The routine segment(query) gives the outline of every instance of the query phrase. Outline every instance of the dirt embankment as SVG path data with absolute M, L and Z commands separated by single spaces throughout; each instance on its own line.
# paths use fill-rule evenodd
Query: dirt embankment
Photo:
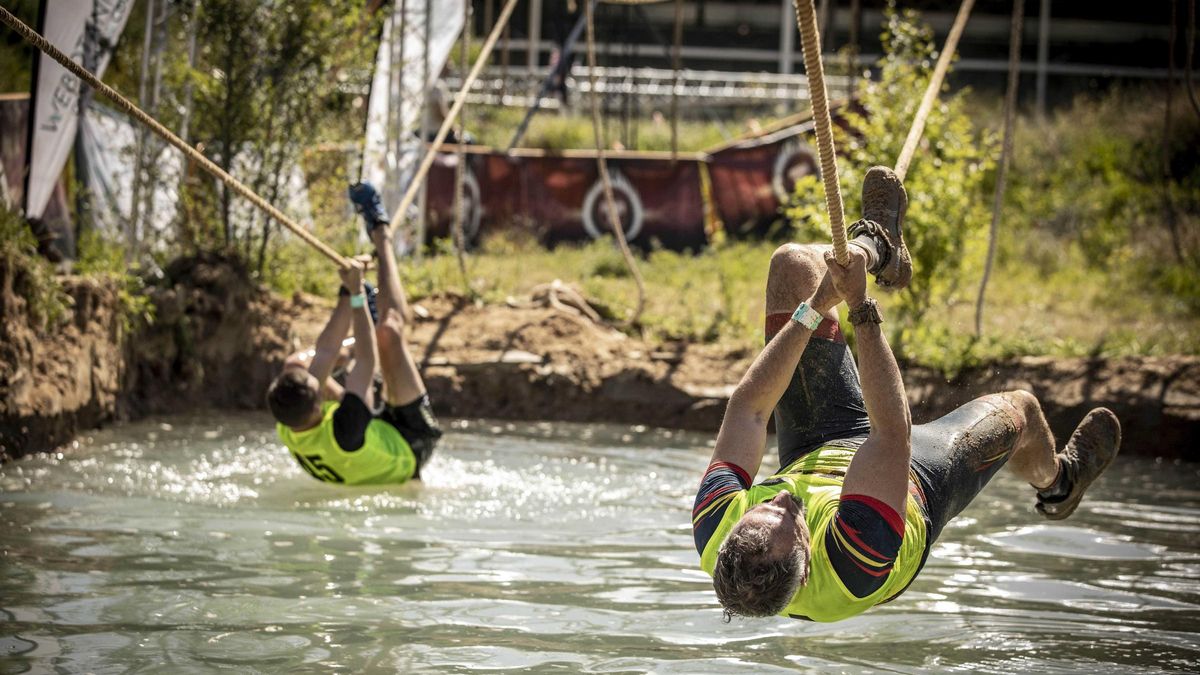
M 127 328 L 116 284 L 84 278 L 65 278 L 62 283 L 72 302 L 68 320 L 43 330 L 34 327 L 26 299 L 12 292 L 9 282 L 0 290 L 0 460 L 52 449 L 68 442 L 78 433 L 117 419 L 211 407 L 257 408 L 262 406 L 262 393 L 291 347 L 288 305 L 254 283 L 243 267 L 225 258 L 210 255 L 178 260 L 167 268 L 162 282 L 147 291 L 156 313 L 152 325 Z M 0 270 L 5 280 L 20 270 Z
M 478 307 L 446 298 L 423 302 L 430 315 L 413 326 L 414 343 L 437 410 L 451 416 L 625 423 L 709 431 L 718 429 L 728 397 L 755 355 L 752 351 L 708 345 L 649 345 L 611 329 L 558 310 Z M 1051 426 L 1061 440 L 1065 440 L 1086 411 L 1102 404 L 1115 410 L 1123 422 L 1126 453 L 1200 461 L 1200 359 L 1192 357 L 1136 357 L 1110 360 L 1028 357 L 968 370 L 951 380 L 930 369 L 910 365 L 903 368 L 915 422 L 929 421 L 982 394 L 1017 388 L 1029 389 L 1041 399 Z
M 30 328 L 22 299 L 7 293 L 0 304 L 0 456 L 47 450 L 69 441 L 78 432 L 115 419 L 207 408 L 260 408 L 265 388 L 290 350 L 312 344 L 330 309 L 303 297 L 285 301 L 257 286 L 242 267 L 228 260 L 210 256 L 178 261 L 166 270 L 166 279 L 149 292 L 156 309 L 155 323 L 123 336 L 116 289 L 83 279 L 67 283 L 76 306 L 73 319 L 44 334 Z M 547 307 L 483 307 L 448 297 L 428 299 L 411 327 L 412 341 L 437 411 L 443 416 L 620 423 L 716 431 L 731 391 L 754 357 L 754 352 L 711 345 L 649 344 L 564 310 Z M 1124 421 L 1126 453 L 1200 460 L 1200 358 L 1165 357 L 1110 360 L 1025 358 L 968 371 L 949 381 L 930 370 L 911 366 L 904 369 L 916 422 L 927 421 L 984 392 L 1022 387 L 1040 396 L 1056 434 L 1065 439 L 1084 412 L 1095 404 L 1112 407 Z
M 13 291 L 13 279 L 23 271 L 9 268 L 0 261 L 0 276 L 4 281 L 0 295 L 0 460 L 39 450 L 48 450 L 71 440 L 78 429 L 93 428 L 114 415 L 122 390 L 124 363 L 118 293 L 113 285 L 88 279 L 68 278 L 63 283 L 73 308 L 67 320 L 45 331 L 38 329 L 30 316 L 29 300 Z

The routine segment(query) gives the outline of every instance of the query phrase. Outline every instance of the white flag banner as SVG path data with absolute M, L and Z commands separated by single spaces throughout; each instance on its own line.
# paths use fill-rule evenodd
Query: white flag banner
M 28 188 L 26 195 L 25 210 L 27 218 L 41 218 L 73 144 L 78 123 L 80 83 L 78 78 L 45 54 L 41 54 L 33 96 L 33 126 L 30 141 Z M 94 20 L 98 44 L 95 73 L 102 76 L 112 50 L 124 28 L 132 8 L 133 0 L 45 0 L 43 34 L 48 40 L 78 63 L 83 63 L 88 23 Z
M 109 239 L 119 237 L 131 219 L 135 161 L 134 151 L 137 141 L 137 131 L 124 115 L 93 101 L 89 106 L 81 131 L 83 149 L 87 160 L 81 163 L 85 172 L 84 181 L 90 191 L 92 213 L 96 227 Z M 147 226 L 156 232 L 163 232 L 176 216 L 177 189 L 183 165 L 183 154 L 173 147 L 163 145 L 157 157 L 147 158 L 156 168 L 157 181 L 153 185 L 151 193 L 142 197 L 156 208 L 148 209 L 155 217 Z
M 95 225 L 108 238 L 119 237 L 132 217 L 132 199 L 136 159 L 137 129 L 122 113 L 92 101 L 80 130 L 85 161 L 81 163 L 89 195 Z M 178 149 L 165 144 L 158 148 L 158 155 L 145 158 L 147 165 L 153 166 L 154 179 L 143 188 L 143 214 L 150 215 L 138 237 L 155 249 L 171 238 L 169 228 L 177 217 L 179 200 L 178 189 L 185 166 L 185 157 Z M 278 207 L 301 223 L 313 222 L 306 178 L 298 163 L 289 163 L 277 177 Z M 247 200 L 236 198 L 232 207 L 232 221 L 240 236 L 252 228 L 261 227 L 262 211 Z M 258 173 L 262 160 L 251 152 L 243 151 L 235 156 L 231 173 L 247 183 Z M 283 238 L 291 236 L 290 232 L 282 230 Z
M 417 135 L 426 88 L 439 79 L 454 44 L 464 26 L 464 0 L 438 0 L 428 3 L 431 9 L 428 30 L 428 79 L 423 81 L 426 65 L 426 24 L 425 3 L 410 1 L 403 3 L 397 2 L 390 17 L 385 20 L 368 106 L 368 116 L 361 179 L 381 187 L 385 205 L 389 209 L 396 205 L 414 170 L 422 147 Z M 399 91 L 392 92 L 392 81 L 399 68 Z M 440 123 L 440 116 L 434 111 L 435 124 Z M 402 41 L 402 45 L 394 44 L 397 39 Z

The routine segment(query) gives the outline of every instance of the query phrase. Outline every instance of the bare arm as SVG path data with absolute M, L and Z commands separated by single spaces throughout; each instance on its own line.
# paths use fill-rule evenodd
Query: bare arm
M 339 296 L 331 317 L 318 337 L 308 370 L 323 386 L 327 383 L 341 351 L 342 342 L 350 328 L 351 314 L 348 297 Z M 287 365 L 303 365 L 307 355 L 302 352 L 289 357 Z
M 360 306 L 350 308 L 355 338 L 355 362 L 346 377 L 345 391 L 356 395 L 370 407 L 374 404 L 371 399 L 372 385 L 378 361 L 378 350 L 373 321 L 366 303 L 362 302 Z M 362 271 L 360 266 L 355 265 L 341 272 L 344 284 L 354 295 L 363 296 Z
M 812 334 L 811 330 L 795 322 L 789 322 L 766 346 L 756 358 L 731 396 L 718 435 L 712 461 L 726 461 L 743 468 L 753 477 L 761 465 L 770 415 L 785 392 Z M 836 292 L 826 278 L 806 304 L 823 314 L 839 301 Z
M 900 370 L 879 324 L 869 322 L 855 326 L 859 367 L 864 399 L 871 425 L 871 430 L 866 441 L 856 453 L 843 483 L 843 493 L 865 495 L 880 500 L 903 515 L 907 492 L 911 445 L 911 417 Z M 841 291 L 851 309 L 858 308 L 866 298 L 865 268 L 860 258 L 854 257 L 848 267 L 842 268 L 828 253 L 826 259 L 834 285 Z

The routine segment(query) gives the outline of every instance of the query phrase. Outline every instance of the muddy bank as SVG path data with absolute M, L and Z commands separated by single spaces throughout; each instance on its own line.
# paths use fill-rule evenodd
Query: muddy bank
M 48 450 L 73 440 L 77 430 L 93 428 L 114 417 L 122 391 L 125 364 L 123 326 L 120 316 L 118 292 L 114 284 L 92 279 L 70 278 L 62 280 L 71 308 L 64 320 L 43 330 L 31 319 L 28 299 L 13 291 L 15 278 L 23 272 L 0 263 L 0 355 L 0 461 L 33 451 Z
M 71 301 L 66 319 L 44 329 L 33 326 L 26 299 L 13 292 L 10 278 L 21 271 L 0 269 L 0 278 L 6 281 L 0 294 L 0 460 L 52 449 L 71 441 L 77 433 L 115 420 L 204 408 L 261 408 L 263 392 L 291 346 L 288 305 L 253 282 L 243 266 L 219 255 L 206 255 L 178 260 L 164 270 L 164 278 L 146 290 L 156 318 L 149 325 L 126 318 L 115 282 L 71 276 L 60 280 Z
M 257 285 L 237 262 L 211 255 L 176 261 L 148 292 L 157 316 L 152 324 L 124 331 L 117 289 L 94 280 L 68 279 L 65 284 L 74 302 L 72 317 L 46 332 L 31 329 L 22 297 L 6 292 L 0 306 L 0 458 L 51 449 L 70 441 L 76 433 L 114 420 L 208 408 L 262 408 L 264 390 L 289 351 L 312 344 L 330 309 L 314 298 L 281 299 Z M 733 387 L 755 356 L 753 350 L 681 343 L 652 345 L 561 309 L 533 306 L 476 306 L 451 296 L 424 300 L 411 328 L 413 345 L 439 415 L 450 417 L 625 423 L 715 432 Z M 1126 453 L 1200 461 L 1200 360 L 1189 356 L 1108 360 L 1024 358 L 968 371 L 949 381 L 929 369 L 910 366 L 903 368 L 916 422 L 927 421 L 980 394 L 1020 387 L 1037 393 L 1057 434 L 1064 439 L 1084 412 L 1097 404 L 1112 407 L 1124 421 Z

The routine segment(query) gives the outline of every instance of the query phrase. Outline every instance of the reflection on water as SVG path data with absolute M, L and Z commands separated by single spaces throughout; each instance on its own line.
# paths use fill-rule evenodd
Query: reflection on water
M 420 483 L 390 488 L 349 489 L 317 483 L 304 474 L 274 440 L 266 417 L 223 414 L 132 425 L 99 433 L 65 454 L 30 458 L 0 468 L 3 553 L 0 564 L 0 671 L 139 672 L 230 670 L 237 672 L 335 671 L 436 672 L 495 670 L 692 673 L 837 672 L 1168 672 L 1200 669 L 1200 467 L 1122 458 L 1071 520 L 1049 525 L 1034 515 L 1030 490 L 1004 473 L 944 535 L 921 577 L 900 600 L 849 621 L 827 625 L 777 619 L 724 622 L 691 543 L 688 510 L 709 452 L 709 437 L 625 427 L 475 423 L 454 425 Z

